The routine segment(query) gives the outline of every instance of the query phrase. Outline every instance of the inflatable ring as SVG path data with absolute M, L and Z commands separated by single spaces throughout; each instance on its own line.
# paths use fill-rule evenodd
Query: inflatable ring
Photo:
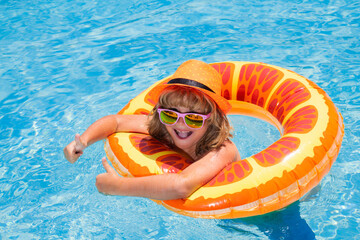
M 281 138 L 261 152 L 240 161 L 233 163 L 225 168 L 209 182 L 196 191 L 186 199 L 159 201 L 154 201 L 177 213 L 192 217 L 209 218 L 238 218 L 263 214 L 283 208 L 299 199 L 316 186 L 329 171 L 339 152 L 344 132 L 343 121 L 341 115 L 327 94 L 314 83 L 292 71 L 262 63 L 238 62 L 223 62 L 210 64 L 222 75 L 222 96 L 229 100 L 233 108 L 230 113 L 252 116 L 262 119 L 276 126 L 281 134 Z M 116 133 L 107 138 L 105 144 L 105 150 L 114 167 L 122 176 L 135 177 L 166 173 L 176 173 L 181 171 L 191 163 L 182 156 L 167 148 L 159 142 L 147 135 L 135 133 Z M 118 114 L 148 114 L 152 109 L 155 103 L 151 101 L 148 93 L 155 85 L 167 83 L 167 77 L 152 86 L 133 99 L 121 110 Z

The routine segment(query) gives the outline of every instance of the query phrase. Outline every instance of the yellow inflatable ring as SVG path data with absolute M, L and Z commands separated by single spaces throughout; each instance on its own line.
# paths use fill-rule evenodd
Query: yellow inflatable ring
M 177 213 L 192 217 L 209 218 L 236 218 L 252 216 L 266 213 L 280 209 L 296 201 L 318 184 L 329 171 L 338 154 L 344 133 L 343 121 L 341 115 L 327 94 L 314 83 L 292 71 L 262 63 L 240 62 L 223 62 L 210 64 L 222 75 L 222 95 L 229 100 L 233 107 L 230 114 L 248 115 L 262 119 L 276 126 L 281 134 L 281 138 L 261 152 L 240 161 L 233 163 L 224 169 L 209 182 L 199 189 L 186 199 L 182 199 L 162 201 L 154 201 Z M 122 176 L 135 177 L 166 173 L 176 173 L 181 171 L 189 165 L 187 159 L 166 147 L 156 140 L 147 135 L 132 133 L 117 133 L 108 137 L 105 143 L 105 150 L 114 167 Z M 152 86 L 133 99 L 121 110 L 118 114 L 148 114 L 154 105 L 148 93 L 156 84 L 163 84 L 167 82 L 167 77 Z

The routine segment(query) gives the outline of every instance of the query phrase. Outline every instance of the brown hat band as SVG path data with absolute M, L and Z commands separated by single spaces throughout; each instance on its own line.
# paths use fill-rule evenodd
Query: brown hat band
M 209 91 L 213 93 L 215 93 L 214 91 L 205 85 L 196 81 L 188 79 L 182 78 L 176 78 L 171 80 L 166 84 L 181 84 L 190 86 L 195 87 L 201 88 L 205 90 Z

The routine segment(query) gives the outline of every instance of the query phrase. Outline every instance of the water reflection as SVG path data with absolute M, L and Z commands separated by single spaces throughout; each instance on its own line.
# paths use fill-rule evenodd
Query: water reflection
M 300 203 L 301 202 L 297 201 L 284 209 L 263 215 L 259 216 L 244 218 L 235 219 L 221 220 L 218 226 L 226 230 L 233 232 L 239 232 L 243 236 L 245 235 L 250 238 L 261 238 L 268 237 L 268 239 L 272 239 L 277 240 L 281 239 L 302 240 L 315 239 L 315 234 L 307 223 L 306 220 L 301 217 L 300 212 Z M 257 230 L 253 230 L 256 228 L 257 226 Z

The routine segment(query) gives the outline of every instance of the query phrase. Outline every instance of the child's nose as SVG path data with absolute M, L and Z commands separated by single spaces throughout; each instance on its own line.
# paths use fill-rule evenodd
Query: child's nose
M 185 122 L 183 117 L 180 117 L 177 123 L 179 126 L 187 126 Z

